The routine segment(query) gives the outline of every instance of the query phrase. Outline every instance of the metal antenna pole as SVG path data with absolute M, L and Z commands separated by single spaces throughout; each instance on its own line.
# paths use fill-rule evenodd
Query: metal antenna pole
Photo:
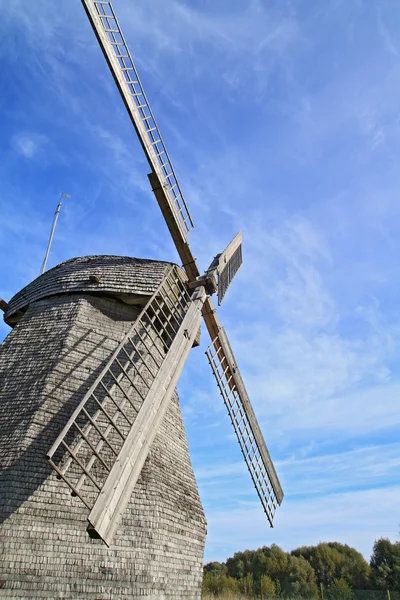
M 71 196 L 63 192 L 62 192 L 60 196 L 60 200 L 58 204 L 55 212 L 51 231 L 47 248 L 44 260 L 41 269 L 40 276 L 44 273 L 46 266 L 49 254 L 51 247 L 54 234 L 58 218 L 61 208 L 62 204 L 61 199 L 62 197 L 71 198 Z

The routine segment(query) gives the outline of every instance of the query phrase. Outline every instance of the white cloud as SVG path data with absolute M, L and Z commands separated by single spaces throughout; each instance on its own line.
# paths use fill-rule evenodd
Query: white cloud
M 15 152 L 22 156 L 26 158 L 34 158 L 37 153 L 41 151 L 48 141 L 46 136 L 32 132 L 25 133 L 20 133 L 13 136 L 11 142 L 13 148 Z
M 209 531 L 205 555 L 205 562 L 213 560 L 224 560 L 235 552 L 248 548 L 252 549 L 274 543 L 278 544 L 285 550 L 291 550 L 301 545 L 314 545 L 320 542 L 337 541 L 356 547 L 368 559 L 371 553 L 374 540 L 383 537 L 397 538 L 398 524 L 398 501 L 400 493 L 400 487 L 394 486 L 382 489 L 374 489 L 329 495 L 312 499 L 303 499 L 289 502 L 285 499 L 276 516 L 274 529 L 269 529 L 261 509 L 250 505 L 232 510 L 210 511 L 207 516 Z
M 394 41 L 383 19 L 382 15 L 382 11 L 378 8 L 378 12 L 377 21 L 378 31 L 381 37 L 386 51 L 390 54 L 397 57 L 399 53 L 397 46 Z
M 328 494 L 341 494 L 361 490 L 366 491 L 388 486 L 400 476 L 400 444 L 396 442 L 387 444 L 365 445 L 354 449 L 325 453 L 322 445 L 295 448 L 286 459 L 274 461 L 280 477 L 285 495 L 284 504 L 297 502 L 314 503 L 318 497 L 321 501 Z M 196 465 L 196 476 L 200 484 L 203 499 L 209 507 L 216 497 L 225 498 L 225 502 L 230 508 L 239 506 L 244 501 L 254 504 L 256 500 L 256 493 L 253 487 L 244 461 L 229 462 L 217 454 L 218 458 L 205 464 Z M 306 457 L 302 456 L 304 450 L 314 455 Z M 281 526 L 285 529 L 286 523 L 281 520 Z M 233 495 L 229 498 L 228 493 Z
M 291 497 L 298 495 L 318 495 L 352 489 L 362 488 L 367 489 L 375 488 L 379 485 L 386 485 L 394 480 L 398 480 L 400 473 L 400 442 L 389 444 L 382 444 L 370 446 L 364 446 L 347 451 L 335 452 L 328 454 L 323 453 L 306 458 L 294 456 L 285 460 L 277 462 L 277 466 L 290 486 L 287 490 L 287 495 Z M 313 452 L 320 450 L 317 445 Z

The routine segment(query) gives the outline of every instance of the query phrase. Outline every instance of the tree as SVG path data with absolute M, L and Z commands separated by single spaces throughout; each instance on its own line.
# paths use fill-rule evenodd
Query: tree
M 296 557 L 284 551 L 275 544 L 270 547 L 264 547 L 259 550 L 254 558 L 253 567 L 258 567 L 260 570 L 257 574 L 261 577 L 261 567 L 265 573 L 274 583 L 276 588 L 280 589 L 280 595 L 287 597 L 297 596 L 309 598 L 317 596 L 317 588 L 315 582 L 315 576 L 313 568 L 301 557 Z M 260 552 L 265 556 L 262 559 Z
M 338 579 L 334 579 L 329 590 L 328 595 L 329 600 L 353 600 L 353 594 L 351 589 L 345 579 L 340 578 Z
M 226 566 L 224 563 L 214 562 L 210 562 L 204 566 L 203 582 L 202 589 L 203 593 L 211 594 L 217 596 L 227 592 L 239 592 L 239 587 L 238 582 L 234 579 L 228 576 L 228 571 Z
M 270 577 L 266 575 L 261 575 L 259 583 L 261 600 L 265 600 L 275 598 L 277 594 L 277 591 L 274 583 Z
M 228 559 L 226 563 L 227 568 L 229 576 L 233 577 L 237 579 L 241 579 L 252 573 L 253 569 L 252 562 L 253 564 L 253 558 L 255 551 L 246 550 L 243 552 L 239 552 L 235 553 L 233 557 Z
M 308 598 L 317 597 L 318 591 L 315 580 L 315 573 L 312 567 L 304 558 L 292 556 L 288 554 L 288 560 L 284 577 L 278 577 L 281 589 L 284 595 L 288 597 L 296 596 Z
M 370 568 L 367 562 L 361 553 L 346 544 L 342 544 L 337 542 L 329 542 L 328 546 L 339 552 L 343 558 L 338 575 L 338 577 L 344 579 L 352 589 L 365 589 L 369 586 Z
M 209 571 L 203 571 L 202 592 L 204 594 L 210 594 L 214 595 L 218 594 L 220 583 L 219 578 L 215 576 L 216 575 Z
M 238 552 L 226 562 L 229 576 L 239 580 L 242 592 L 248 594 L 251 586 L 252 593 L 262 595 L 262 581 L 267 585 L 267 580 L 261 579 L 267 576 L 274 586 L 274 594 L 288 597 L 297 596 L 310 598 L 318 595 L 313 568 L 303 558 L 290 555 L 276 545 L 270 547 L 265 546 L 255 551 Z M 272 586 L 268 582 L 268 593 L 272 593 Z
M 292 551 L 292 555 L 301 556 L 312 566 L 315 572 L 316 580 L 318 586 L 322 585 L 326 588 L 330 588 L 334 580 L 343 579 L 352 589 L 364 589 L 368 587 L 369 575 L 369 568 L 368 564 L 362 555 L 355 549 L 337 542 L 331 542 L 329 543 L 321 543 L 316 546 L 304 546 Z
M 252 596 L 254 592 L 254 581 L 253 577 L 251 573 L 250 573 L 245 576 L 246 577 L 241 578 L 238 582 L 240 592 L 248 596 Z
M 211 594 L 215 596 L 218 596 L 228 592 L 236 593 L 239 592 L 239 585 L 238 581 L 230 577 L 225 574 L 218 573 L 210 571 L 204 571 L 202 589 L 203 594 Z
M 375 588 L 385 590 L 400 591 L 400 542 L 391 543 L 389 539 L 385 538 L 381 538 L 374 543 L 373 551 L 370 563 L 371 571 L 371 583 Z
M 227 567 L 226 567 L 225 563 L 220 563 L 216 561 L 208 563 L 204 566 L 204 571 L 205 573 L 209 573 L 215 575 L 217 578 L 222 576 L 223 575 L 227 575 L 228 571 Z
M 322 543 L 317 546 L 304 546 L 292 551 L 292 555 L 299 557 L 303 557 L 312 567 L 314 569 L 317 585 L 320 586 L 321 584 L 325 587 L 330 587 L 334 579 L 340 577 L 340 567 L 343 563 L 343 559 L 339 552 L 325 543 Z

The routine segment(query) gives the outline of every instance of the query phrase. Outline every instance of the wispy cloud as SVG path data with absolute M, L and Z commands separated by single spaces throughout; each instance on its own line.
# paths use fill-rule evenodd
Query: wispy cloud
M 274 530 L 268 530 L 266 519 L 260 508 L 249 505 L 234 510 L 221 512 L 213 510 L 209 511 L 208 516 L 209 537 L 205 560 L 223 560 L 237 551 L 277 543 L 287 551 L 302 545 L 318 544 L 319 542 L 340 540 L 344 543 L 354 546 L 369 559 L 374 541 L 380 537 L 395 537 L 397 532 L 397 507 L 400 488 L 393 486 L 388 488 L 329 495 L 322 498 L 311 500 L 305 498 L 300 501 L 285 502 L 277 514 Z
M 391 444 L 363 445 L 357 448 L 345 451 L 318 454 L 307 458 L 293 456 L 283 461 L 279 461 L 278 465 L 285 479 L 291 482 L 291 486 L 288 491 L 288 496 L 293 497 L 299 495 L 314 495 L 351 490 L 375 488 L 381 485 L 387 485 L 400 477 L 400 444 L 396 442 Z M 315 447 L 314 453 L 319 449 Z
M 21 133 L 13 136 L 11 142 L 13 149 L 20 155 L 26 158 L 34 158 L 43 148 L 47 141 L 47 137 L 43 135 L 31 132 Z
M 377 15 L 377 22 L 378 30 L 383 42 L 386 51 L 390 54 L 397 57 L 399 53 L 397 45 L 395 44 L 393 38 L 388 29 L 383 19 L 382 10 L 378 8 Z

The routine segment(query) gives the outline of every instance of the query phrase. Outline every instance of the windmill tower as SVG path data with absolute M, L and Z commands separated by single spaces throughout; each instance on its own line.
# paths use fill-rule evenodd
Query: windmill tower
M 151 169 L 149 180 L 183 265 L 127 257 L 97 256 L 72 259 L 48 271 L 23 289 L 5 307 L 5 321 L 14 328 L 0 348 L 0 532 L 3 554 L 0 563 L 0 598 L 199 598 L 206 523 L 190 461 L 178 399 L 175 388 L 191 348 L 199 343 L 198 334 L 202 317 L 212 340 L 206 353 L 257 492 L 270 524 L 284 496 L 225 332 L 218 319 L 211 297 L 217 292 L 219 305 L 242 262 L 240 233 L 201 276 L 188 242 L 188 233 L 194 224 L 110 1 L 82 0 L 83 4 L 146 155 Z

